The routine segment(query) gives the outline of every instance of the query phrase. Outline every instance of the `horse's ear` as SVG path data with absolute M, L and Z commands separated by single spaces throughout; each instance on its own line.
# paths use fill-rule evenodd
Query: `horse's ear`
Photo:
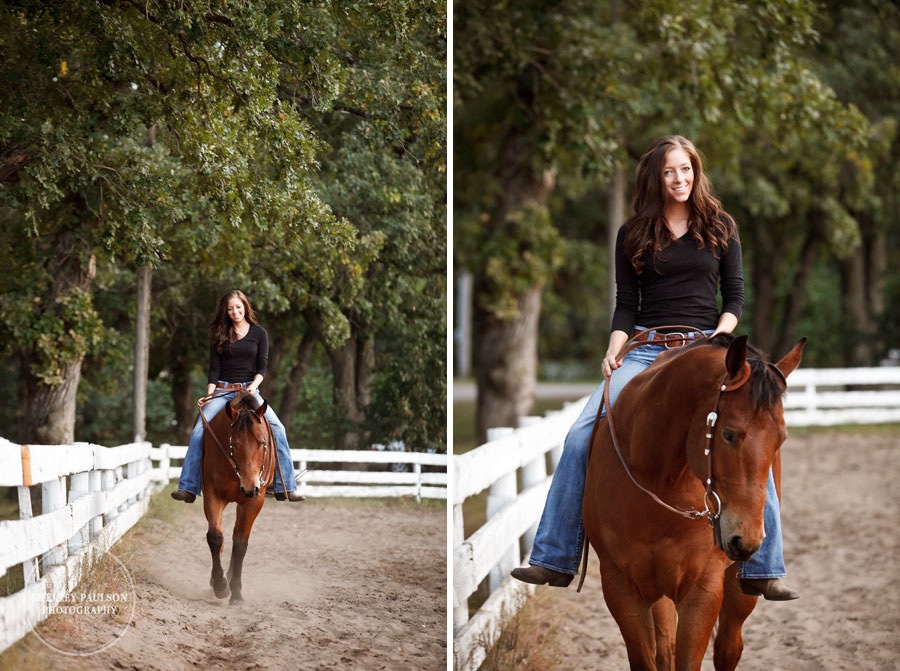
M 227 415 L 229 419 L 233 419 L 235 415 L 235 412 L 230 401 L 226 403 L 225 408 Z
M 268 406 L 267 401 L 263 400 L 262 404 L 254 411 L 258 418 L 262 418 L 266 411 Z
M 797 368 L 801 360 L 802 354 L 807 338 L 803 336 L 784 357 L 775 364 L 777 368 L 781 371 L 785 378 Z
M 726 354 L 725 363 L 727 375 L 729 379 L 734 379 L 744 375 L 747 351 L 747 336 L 743 335 L 734 338 L 730 344 Z

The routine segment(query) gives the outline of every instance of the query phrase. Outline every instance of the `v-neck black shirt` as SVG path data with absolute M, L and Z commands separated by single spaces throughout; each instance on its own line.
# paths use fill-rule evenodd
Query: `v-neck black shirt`
M 704 330 L 715 329 L 721 313 L 730 312 L 740 319 L 744 306 L 744 289 L 741 245 L 736 237 L 729 238 L 727 251 L 719 257 L 707 247 L 698 249 L 696 240 L 687 233 L 669 244 L 658 253 L 645 255 L 643 272 L 638 276 L 624 251 L 625 224 L 618 230 L 615 252 L 616 278 L 616 305 L 610 331 L 620 330 L 630 334 L 636 325 L 648 328 L 670 325 L 684 325 Z M 722 296 L 721 310 L 718 304 L 719 289 Z
M 255 324 L 251 324 L 247 334 L 241 339 L 236 341 L 230 345 L 225 345 L 222 352 L 217 352 L 214 346 L 210 346 L 210 360 L 208 376 L 208 384 L 214 384 L 219 380 L 232 383 L 252 382 L 256 375 L 265 375 L 268 356 L 268 339 L 266 330 Z

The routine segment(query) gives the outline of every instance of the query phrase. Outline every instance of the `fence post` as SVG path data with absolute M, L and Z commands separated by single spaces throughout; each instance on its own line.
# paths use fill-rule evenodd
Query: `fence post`
M 169 482 L 171 480 L 169 471 L 171 466 L 171 459 L 169 453 L 170 446 L 168 443 L 164 443 L 160 446 L 161 456 L 159 464 L 159 474 L 158 484 L 160 488 L 164 488 Z
M 102 491 L 102 476 L 100 471 L 96 470 L 89 471 L 89 489 L 92 494 Z M 97 538 L 102 531 L 104 523 L 104 516 L 100 514 L 91 519 L 90 528 L 91 539 Z
M 17 486 L 18 493 L 19 515 L 21 520 L 31 519 L 33 516 L 30 487 L 28 486 Z M 37 582 L 39 574 L 39 569 L 38 558 L 37 557 L 27 560 L 23 563 L 24 581 L 25 586 L 31 585 Z
M 415 493 L 417 503 L 421 503 L 422 481 L 422 467 L 421 462 L 417 460 L 413 465 L 414 473 L 416 478 Z
M 488 520 L 507 505 L 516 499 L 518 494 L 517 487 L 516 472 L 514 471 L 498 479 L 490 488 L 487 500 L 487 516 Z M 497 590 L 512 569 L 519 565 L 520 561 L 519 543 L 515 542 L 502 554 L 501 559 L 495 567 L 491 569 L 489 576 L 489 588 L 491 593 Z M 515 429 L 506 427 L 488 429 L 487 434 L 488 443 L 513 434 Z
M 83 472 L 70 475 L 69 496 L 69 504 L 82 497 L 90 494 L 89 472 Z M 85 544 L 89 543 L 90 539 L 90 522 L 88 522 L 75 533 L 69 540 L 68 547 L 68 551 L 70 555 L 77 554 Z
M 462 504 L 453 504 L 453 534 L 454 544 L 457 545 L 461 544 L 465 537 L 464 526 L 463 508 Z M 468 598 L 464 598 L 460 604 L 454 603 L 453 616 L 453 629 L 457 630 L 466 624 L 469 618 L 468 605 Z
M 60 509 L 66 505 L 65 478 L 61 477 L 52 479 L 42 483 L 42 516 Z M 63 564 L 66 558 L 67 544 L 65 542 L 44 553 L 42 563 L 44 574 L 52 567 Z
M 545 481 L 547 477 L 545 454 L 541 454 L 539 457 L 524 465 L 522 469 L 522 487 L 523 491 L 528 489 Z M 538 524 L 536 523 L 527 529 L 524 535 L 525 545 L 529 553 L 533 546 Z M 541 417 L 531 416 L 519 418 L 519 427 L 522 428 L 539 423 L 545 419 Z

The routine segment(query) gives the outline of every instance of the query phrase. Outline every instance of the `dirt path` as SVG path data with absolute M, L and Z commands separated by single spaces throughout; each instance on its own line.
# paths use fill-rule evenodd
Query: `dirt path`
M 786 560 L 790 584 L 801 592 L 800 600 L 782 603 L 760 601 L 744 627 L 745 650 L 738 671 L 892 671 L 900 669 L 900 502 L 898 480 L 900 473 L 900 432 L 883 429 L 856 433 L 820 431 L 789 438 L 784 448 L 784 497 L 783 512 Z M 580 595 L 572 586 L 565 590 L 543 587 L 505 638 L 503 655 L 485 668 L 522 671 L 572 670 L 576 669 L 625 670 L 628 664 L 620 634 L 603 601 L 596 555 L 592 555 L 587 582 Z M 703 663 L 703 671 L 713 671 L 711 650 Z
M 255 524 L 244 566 L 244 606 L 232 607 L 214 597 L 208 583 L 211 562 L 205 540 L 206 524 L 201 505 L 165 504 L 159 518 L 149 514 L 112 550 L 132 571 L 137 597 L 136 615 L 126 633 L 109 649 L 89 657 L 70 657 L 52 651 L 31 635 L 0 657 L 0 669 L 65 671 L 110 670 L 172 671 L 210 669 L 253 671 L 326 671 L 337 670 L 444 671 L 446 667 L 446 513 L 443 505 L 396 501 L 311 500 L 298 505 L 269 501 Z M 229 554 L 232 514 L 227 517 L 225 557 Z

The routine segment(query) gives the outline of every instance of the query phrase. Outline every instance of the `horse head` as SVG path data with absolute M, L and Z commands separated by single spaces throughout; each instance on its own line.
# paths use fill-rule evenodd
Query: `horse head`
M 799 364 L 806 339 L 799 341 L 784 358 L 773 364 L 764 360 L 760 351 L 748 344 L 745 336 L 714 341 L 711 345 L 728 346 L 724 358 L 724 370 L 719 369 L 720 383 L 717 389 L 711 390 L 710 401 L 698 409 L 698 415 L 706 414 L 705 433 L 701 438 L 696 431 L 689 444 L 705 446 L 704 450 L 691 450 L 689 457 L 691 468 L 707 485 L 707 506 L 714 502 L 709 511 L 716 545 L 733 561 L 747 561 L 761 545 L 765 534 L 763 517 L 768 473 L 776 453 L 787 436 L 783 413 L 782 397 L 786 389 L 786 378 Z M 703 426 L 703 420 L 698 417 L 694 426 Z
M 230 424 L 229 439 L 229 451 L 236 467 L 242 493 L 248 498 L 259 496 L 261 488 L 265 483 L 264 472 L 269 454 L 275 447 L 271 442 L 269 425 L 264 418 L 267 407 L 267 402 L 260 403 L 252 393 L 241 390 L 225 407 Z

